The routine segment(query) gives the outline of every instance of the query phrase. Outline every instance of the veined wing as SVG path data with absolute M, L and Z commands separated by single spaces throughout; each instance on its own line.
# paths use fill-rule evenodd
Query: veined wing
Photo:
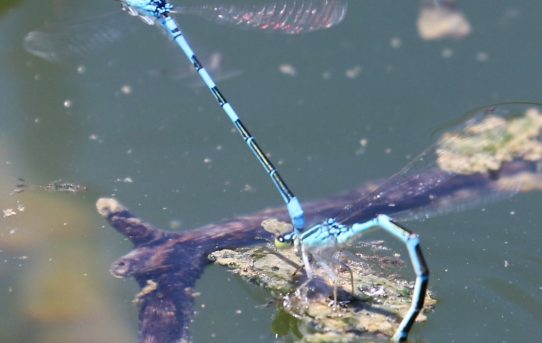
M 260 4 L 224 5 L 208 5 L 176 6 L 174 10 L 176 14 L 196 15 L 211 21 L 224 24 L 230 24 L 243 28 L 254 28 L 292 34 L 296 34 L 328 28 L 341 22 L 345 15 L 347 8 L 347 0 L 269 0 Z M 135 26 L 133 17 L 117 12 L 75 23 L 62 23 L 50 25 L 27 34 L 24 39 L 23 46 L 30 53 L 51 62 L 56 63 L 76 57 L 86 56 L 98 53 L 101 48 L 118 40 L 129 30 L 133 31 Z M 153 23 L 149 18 L 146 23 Z
M 542 189 L 542 108 L 535 104 L 501 104 L 480 110 L 461 125 L 442 134 L 436 143 L 372 192 L 361 196 L 346 205 L 334 217 L 343 224 L 350 224 L 367 220 L 379 214 L 386 214 L 400 221 L 424 218 L 457 211 L 469 208 L 523 191 Z
M 194 14 L 211 21 L 223 24 L 232 24 L 240 27 L 251 28 L 280 32 L 288 34 L 296 34 L 330 28 L 343 20 L 347 10 L 347 0 L 274 0 L 258 4 L 208 5 L 188 6 L 175 8 L 176 12 L 182 14 Z
M 127 22 L 132 19 L 121 13 L 114 12 L 79 22 L 50 24 L 38 30 L 29 32 L 24 38 L 23 42 L 23 46 L 27 52 L 53 63 L 58 63 L 76 57 L 93 55 L 101 51 L 101 48 L 119 40 L 131 26 Z

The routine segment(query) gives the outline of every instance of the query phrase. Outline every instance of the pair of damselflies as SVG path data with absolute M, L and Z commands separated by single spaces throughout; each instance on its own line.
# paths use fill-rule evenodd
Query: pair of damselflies
M 312 278 L 311 256 L 317 259 L 326 255 L 373 228 L 380 227 L 406 244 L 416 277 L 411 307 L 400 324 L 394 338 L 399 341 L 405 341 L 409 331 L 422 307 L 427 288 L 428 272 L 417 236 L 395 221 L 452 210 L 502 195 L 512 194 L 527 183 L 524 174 L 535 175 L 541 158 L 536 154 L 540 131 L 526 137 L 516 127 L 537 127 L 539 112 L 525 108 L 520 110 L 514 106 L 500 106 L 495 109 L 483 110 L 479 116 L 464 123 L 459 129 L 451 132 L 413 162 L 413 166 L 422 163 L 423 169 L 410 166 L 384 183 L 373 193 L 362 195 L 356 201 L 322 223 L 306 228 L 302 207 L 296 197 L 251 135 L 239 117 L 195 55 L 172 15 L 177 14 L 196 14 L 214 21 L 293 34 L 317 30 L 335 25 L 343 19 L 346 9 L 346 0 L 311 1 L 307 0 L 273 1 L 259 5 L 247 5 L 175 7 L 165 0 L 121 0 L 122 9 L 149 24 L 157 24 L 179 46 L 272 180 L 287 205 L 294 228 L 292 233 L 279 233 L 276 244 L 299 243 L 308 278 Z M 70 51 L 80 51 L 85 49 L 73 43 L 75 36 L 68 33 L 53 31 L 39 31 L 30 33 L 25 40 L 26 49 L 49 60 L 60 59 L 63 54 Z M 531 151 L 526 151 L 507 145 L 511 138 L 532 147 Z M 465 166 L 473 165 L 489 155 L 487 162 L 477 169 L 466 171 Z M 113 40 L 114 36 L 105 36 L 104 40 Z M 482 153 L 477 150 L 477 146 L 484 146 Z

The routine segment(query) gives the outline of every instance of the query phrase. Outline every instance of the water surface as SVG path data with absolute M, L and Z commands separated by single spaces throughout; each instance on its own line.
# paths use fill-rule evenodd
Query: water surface
M 2 209 L 14 209 L 16 215 L 0 219 L 0 341 L 39 342 L 135 342 L 137 309 L 130 303 L 137 289 L 134 281 L 113 279 L 107 271 L 111 262 L 129 250 L 129 244 L 105 225 L 93 208 L 97 197 L 113 195 L 144 218 L 161 227 L 185 230 L 224 218 L 282 204 L 277 193 L 206 90 L 193 86 L 196 79 L 174 77 L 188 68 L 184 57 L 158 32 L 135 21 L 141 36 L 132 35 L 102 52 L 54 65 L 27 54 L 22 47 L 23 35 L 45 23 L 86 18 L 118 10 L 115 1 L 78 2 L 57 0 L 6 1 L 0 8 L 0 120 L 0 201 Z M 352 0 L 344 23 L 334 28 L 297 37 L 237 30 L 186 16 L 181 24 L 196 49 L 219 52 L 224 58 L 224 72 L 240 70 L 239 76 L 221 81 L 221 88 L 301 200 L 331 195 L 367 180 L 389 176 L 433 141 L 431 134 L 473 108 L 497 102 L 540 99 L 542 56 L 539 19 L 542 5 L 532 1 L 456 2 L 472 24 L 472 34 L 460 40 L 423 41 L 416 27 L 419 10 L 418 2 Z M 416 326 L 411 337 L 422 342 L 532 342 L 542 339 L 542 270 L 540 194 L 533 193 L 467 212 L 408 224 L 420 234 L 432 274 L 431 286 L 439 302 L 426 323 Z M 261 308 L 270 295 L 212 266 L 198 284 L 197 314 L 192 327 L 195 342 L 270 342 L 291 340 L 291 336 L 276 338 L 272 330 L 273 308 Z M 9 196 L 19 176 L 39 185 L 59 179 L 86 185 L 90 190 L 83 194 L 32 192 Z

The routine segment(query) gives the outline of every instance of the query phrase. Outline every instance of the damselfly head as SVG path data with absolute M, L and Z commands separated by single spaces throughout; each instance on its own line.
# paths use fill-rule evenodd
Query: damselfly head
M 262 221 L 261 225 L 266 232 L 272 233 L 275 237 L 274 244 L 277 249 L 283 249 L 288 247 L 292 245 L 294 241 L 293 229 L 293 225 L 290 223 L 280 221 L 276 219 L 267 219 Z
M 279 235 L 275 237 L 275 239 L 274 244 L 277 249 L 284 249 L 288 248 L 292 246 L 294 242 L 293 234 L 289 233 L 291 234 L 283 235 Z

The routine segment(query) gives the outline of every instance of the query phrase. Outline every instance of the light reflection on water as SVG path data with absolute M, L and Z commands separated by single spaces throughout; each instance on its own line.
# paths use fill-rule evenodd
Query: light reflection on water
M 129 250 L 129 244 L 103 223 L 94 210 L 95 198 L 113 194 L 144 218 L 165 229 L 173 219 L 182 222 L 181 230 L 281 203 L 274 190 L 204 89 L 193 89 L 174 77 L 148 76 L 154 70 L 184 70 L 186 61 L 153 30 L 142 30 L 143 43 L 133 36 L 97 56 L 54 66 L 31 57 L 22 50 L 21 41 L 25 33 L 70 12 L 79 18 L 116 9 L 110 2 L 28 1 L 0 6 L 0 93 L 2 125 L 0 129 L 0 202 L 2 209 L 17 208 L 19 199 L 25 210 L 0 220 L 0 341 L 42 342 L 135 341 L 136 308 L 130 303 L 136 289 L 134 281 L 119 281 L 108 275 L 109 263 Z M 351 1 L 345 22 L 335 29 L 294 37 L 230 30 L 188 17 L 182 24 L 189 39 L 210 51 L 219 51 L 226 61 L 243 72 L 242 76 L 221 82 L 221 87 L 264 148 L 268 149 L 290 185 L 302 199 L 326 196 L 351 187 L 365 180 L 390 175 L 431 142 L 431 131 L 481 105 L 512 100 L 539 100 L 541 85 L 538 18 L 542 6 L 529 1 L 493 1 L 491 8 L 481 3 L 457 2 L 472 25 L 472 33 L 464 40 L 425 41 L 419 38 L 416 24 L 419 8 L 411 3 Z M 427 322 L 416 327 L 413 337 L 428 342 L 473 342 L 486 341 L 529 342 L 541 339 L 542 301 L 539 194 L 528 194 L 482 209 L 409 225 L 421 234 L 432 272 L 432 288 L 440 302 Z M 195 342 L 226 341 L 274 341 L 271 317 L 274 309 L 254 309 L 268 299 L 266 294 L 214 267 L 209 269 L 197 286 L 201 294 L 193 327 Z M 82 194 L 31 192 L 8 197 L 19 176 L 41 185 L 60 178 L 89 186 L 89 192 Z M 129 178 L 134 182 L 117 182 Z

